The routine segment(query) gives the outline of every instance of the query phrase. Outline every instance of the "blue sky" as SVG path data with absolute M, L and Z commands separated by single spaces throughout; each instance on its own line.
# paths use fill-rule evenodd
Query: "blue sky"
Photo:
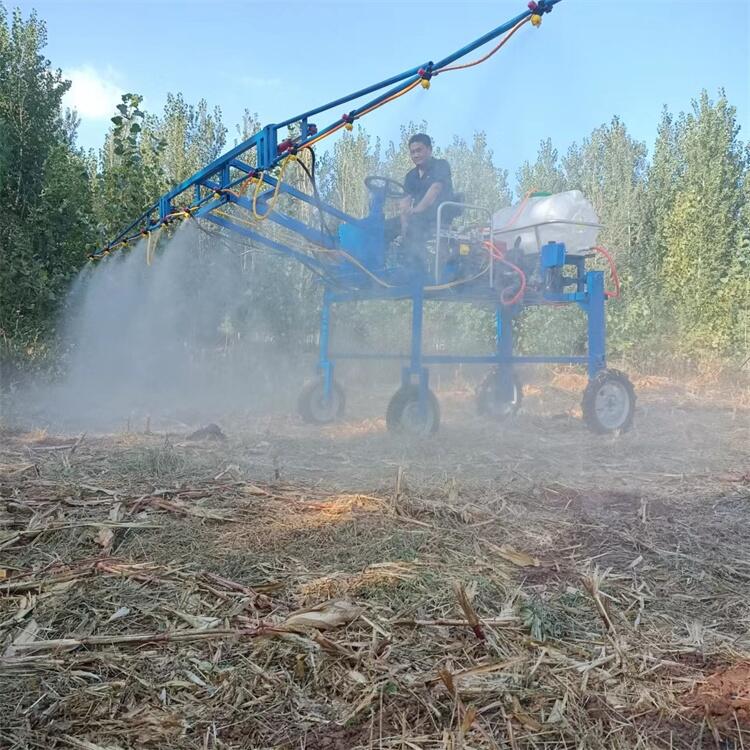
M 147 109 L 159 110 L 168 91 L 182 91 L 189 102 L 203 98 L 222 109 L 231 136 L 244 108 L 257 112 L 263 122 L 279 121 L 430 59 L 437 60 L 524 10 L 524 0 L 363 2 L 240 2 L 236 0 L 171 1 L 49 0 L 5 2 L 27 13 L 34 7 L 49 26 L 47 56 L 75 81 L 69 101 L 77 105 L 82 121 L 78 139 L 85 147 L 98 147 L 122 91 L 143 93 Z M 750 140 L 750 1 L 740 0 L 563 0 L 537 30 L 526 25 L 502 51 L 481 66 L 437 78 L 428 92 L 419 89 L 364 119 L 367 129 L 384 140 L 397 139 L 401 122 L 426 119 L 437 143 L 445 143 L 455 134 L 468 138 L 479 128 L 486 131 L 497 162 L 513 174 L 522 161 L 534 158 L 539 140 L 549 136 L 561 152 L 617 113 L 635 136 L 652 146 L 662 105 L 676 112 L 687 109 L 703 87 L 714 96 L 722 86 L 737 111 L 743 140 Z M 341 115 L 337 109 L 329 116 L 317 117 L 322 126 Z

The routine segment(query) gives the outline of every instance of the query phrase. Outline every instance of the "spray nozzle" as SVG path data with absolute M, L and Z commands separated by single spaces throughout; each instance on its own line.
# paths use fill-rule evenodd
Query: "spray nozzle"
M 429 89 L 430 85 L 430 81 L 433 76 L 433 68 L 432 63 L 428 63 L 425 67 L 418 70 L 418 74 L 421 79 L 420 84 L 425 89 Z

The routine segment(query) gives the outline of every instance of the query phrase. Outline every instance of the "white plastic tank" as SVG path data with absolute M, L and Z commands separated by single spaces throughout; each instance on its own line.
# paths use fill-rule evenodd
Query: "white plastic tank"
M 521 247 L 524 253 L 538 253 L 542 245 L 551 242 L 565 242 L 567 251 L 573 252 L 595 246 L 599 229 L 584 224 L 598 224 L 598 218 L 593 207 L 580 190 L 573 190 L 550 195 L 531 197 L 514 205 L 500 210 L 493 215 L 492 224 L 492 237 L 494 243 L 503 242 L 509 249 L 517 246 Z M 580 224 L 554 223 L 548 222 L 580 222 Z

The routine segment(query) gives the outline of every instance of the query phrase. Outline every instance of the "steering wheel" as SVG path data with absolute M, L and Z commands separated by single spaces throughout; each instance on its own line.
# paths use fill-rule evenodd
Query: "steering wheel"
M 384 190 L 385 196 L 388 198 L 398 199 L 406 197 L 406 193 L 403 184 L 391 178 L 380 176 L 367 176 L 364 181 L 367 188 L 372 191 Z

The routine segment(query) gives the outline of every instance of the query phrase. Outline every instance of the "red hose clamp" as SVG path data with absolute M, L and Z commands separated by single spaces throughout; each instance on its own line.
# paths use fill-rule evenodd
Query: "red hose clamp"
M 293 144 L 293 140 L 290 138 L 288 138 L 277 145 L 277 152 L 280 154 L 284 153 L 292 148 Z

